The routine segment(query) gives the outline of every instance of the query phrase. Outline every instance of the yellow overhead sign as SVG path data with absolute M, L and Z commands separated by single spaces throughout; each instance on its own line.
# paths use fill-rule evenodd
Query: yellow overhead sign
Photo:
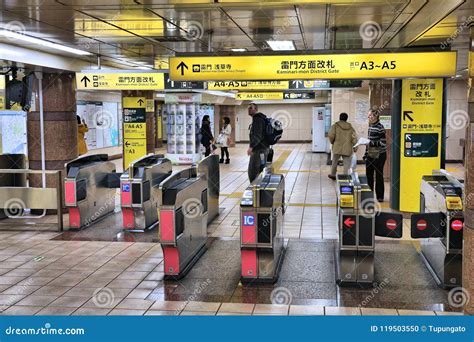
M 289 81 L 216 81 L 210 81 L 207 85 L 209 90 L 284 90 L 289 89 Z
M 283 92 L 239 92 L 235 94 L 235 99 L 238 100 L 282 100 L 283 98 Z
M 402 80 L 402 88 L 400 150 L 400 188 L 399 193 L 400 199 L 399 210 L 409 212 L 420 212 L 420 187 L 422 177 L 441 167 L 442 142 L 444 138 L 442 134 L 443 116 L 443 79 L 438 79 Z
M 228 56 L 170 57 L 170 80 L 182 80 L 193 81 L 200 80 L 276 80 L 299 79 L 358 79 L 391 78 L 438 77 L 446 77 L 455 75 L 456 69 L 456 51 L 447 51 L 443 52 L 392 52 L 348 54 L 292 55 L 238 56 Z
M 151 36 L 163 36 L 164 32 L 164 24 L 162 19 L 158 17 L 137 12 L 138 11 L 130 11 L 130 13 L 123 12 L 119 12 L 109 17 L 104 17 L 104 22 L 96 19 L 90 19 L 86 17 L 81 17 L 74 20 L 75 32 L 83 35 L 95 37 L 130 37 L 135 34 L 146 37 Z
M 117 73 L 88 72 L 86 73 L 76 73 L 76 85 L 78 90 L 164 90 L 164 73 L 129 73 L 131 72 Z

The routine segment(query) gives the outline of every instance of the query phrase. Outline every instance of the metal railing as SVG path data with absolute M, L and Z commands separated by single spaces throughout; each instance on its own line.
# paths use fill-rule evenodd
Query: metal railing
M 21 211 L 25 209 L 40 210 L 46 211 L 47 210 L 57 210 L 57 232 L 63 231 L 63 215 L 62 211 L 63 197 L 61 171 L 57 170 L 48 170 L 44 171 L 40 170 L 18 169 L 0 169 L 0 174 L 23 174 L 28 175 L 33 174 L 49 175 L 55 175 L 56 181 L 56 187 L 52 188 L 40 187 L 42 188 L 30 187 L 0 186 L 0 210 L 3 209 L 6 213 L 8 219 L 41 219 L 46 215 L 34 216 L 8 215 L 8 210 L 13 204 L 15 210 Z M 45 225 L 49 223 L 39 222 L 21 222 L 27 226 Z M 11 222 L 0 222 L 0 230 L 2 226 L 12 226 Z M 19 230 L 17 229 L 7 229 L 10 230 Z

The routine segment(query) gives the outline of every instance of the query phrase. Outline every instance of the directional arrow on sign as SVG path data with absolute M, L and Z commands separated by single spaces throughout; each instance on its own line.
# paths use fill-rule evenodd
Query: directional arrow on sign
M 355 221 L 350 217 L 346 218 L 344 221 L 344 225 L 350 228 L 355 224 Z
M 126 147 L 129 147 L 130 145 L 129 141 L 126 141 L 125 144 Z
M 180 62 L 182 63 L 179 63 L 176 69 L 179 70 L 180 68 L 181 76 L 185 75 L 184 74 L 184 69 L 188 69 L 188 67 L 184 62 Z
M 303 83 L 303 81 L 299 80 L 296 80 L 292 81 L 292 83 L 295 87 L 297 89 L 301 88 L 300 87 Z
M 407 118 L 412 122 L 415 120 L 409 115 L 414 113 L 412 112 L 414 111 L 403 111 L 403 121 L 406 121 L 407 119 Z
M 86 76 L 84 76 L 81 80 L 81 82 L 85 83 L 84 84 L 84 88 L 85 86 L 86 88 L 88 83 L 86 82 L 90 82 L 90 79 Z
M 406 139 L 407 141 L 411 141 L 412 139 L 411 134 L 406 134 Z
M 140 98 L 137 102 L 139 105 L 143 105 L 144 101 Z

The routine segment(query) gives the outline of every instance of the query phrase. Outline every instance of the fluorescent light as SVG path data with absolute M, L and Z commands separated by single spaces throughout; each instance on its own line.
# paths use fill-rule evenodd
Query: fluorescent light
M 269 45 L 271 49 L 275 51 L 292 50 L 296 50 L 295 46 L 293 41 L 282 41 L 268 40 L 267 43 Z
M 248 50 L 245 48 L 231 48 L 231 51 L 236 52 L 245 52 Z
M 58 44 L 45 40 L 33 37 L 23 34 L 3 29 L 0 29 L 0 36 L 3 36 L 7 38 L 14 39 L 27 42 L 45 47 L 51 48 L 83 56 L 88 55 L 92 54 L 89 52 L 73 48 Z

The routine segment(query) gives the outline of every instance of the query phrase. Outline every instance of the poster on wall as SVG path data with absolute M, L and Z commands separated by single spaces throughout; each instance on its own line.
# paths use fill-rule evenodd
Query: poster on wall
M 26 120 L 26 113 L 21 111 L 0 111 L 0 153 L 5 154 L 27 154 L 27 143 Z

